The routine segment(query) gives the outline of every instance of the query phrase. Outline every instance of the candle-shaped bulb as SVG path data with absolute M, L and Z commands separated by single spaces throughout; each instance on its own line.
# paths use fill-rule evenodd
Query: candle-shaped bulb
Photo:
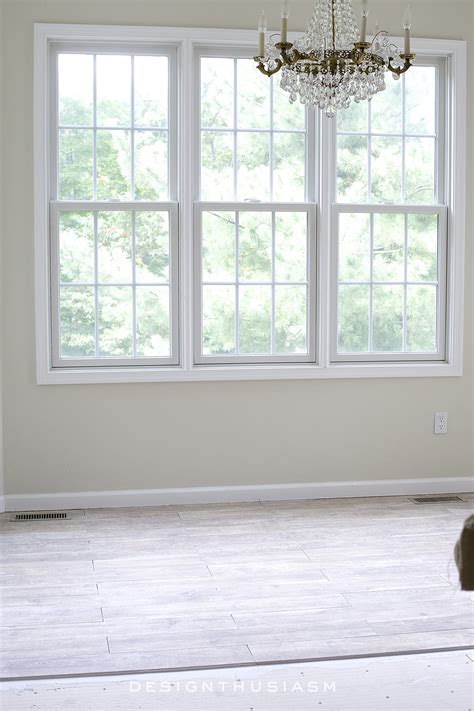
M 404 14 L 403 19 L 403 28 L 406 30 L 410 30 L 412 26 L 412 16 L 411 11 L 409 6 L 408 6 Z
M 280 39 L 281 43 L 287 43 L 288 23 L 289 11 L 288 0 L 283 0 L 281 8 L 281 37 Z
M 369 13 L 367 4 L 367 0 L 362 0 L 362 19 L 360 37 L 360 43 L 366 43 L 367 27 L 367 20 Z
M 258 28 L 259 34 L 259 57 L 265 57 L 265 34 L 267 29 L 266 16 L 263 10 L 260 17 Z
M 380 28 L 378 20 L 377 19 L 375 23 L 374 44 L 374 50 L 379 51 L 381 47 L 380 39 L 379 38 Z
M 405 39 L 404 52 L 405 55 L 411 55 L 411 43 L 410 32 L 412 25 L 412 17 L 409 5 L 404 14 L 403 19 L 403 23 Z

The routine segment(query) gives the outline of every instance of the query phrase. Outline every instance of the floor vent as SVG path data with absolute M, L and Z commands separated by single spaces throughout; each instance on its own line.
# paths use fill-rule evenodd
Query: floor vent
M 67 519 L 69 515 L 65 512 L 35 512 L 33 513 L 19 513 L 14 515 L 11 520 L 16 521 L 27 521 L 46 520 L 50 520 Z
M 458 496 L 450 495 L 446 495 L 444 496 L 437 496 L 421 497 L 417 497 L 410 499 L 413 503 L 418 504 L 448 503 L 457 502 L 461 502 L 464 500 Z

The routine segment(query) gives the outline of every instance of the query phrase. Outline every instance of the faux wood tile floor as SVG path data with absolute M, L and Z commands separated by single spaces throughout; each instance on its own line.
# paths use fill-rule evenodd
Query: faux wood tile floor
M 1 647 L 0 658 L 4 678 L 185 668 L 322 658 L 473 646 L 474 638 L 473 594 L 460 592 L 452 552 L 463 522 L 474 508 L 474 495 L 465 495 L 463 503 L 416 506 L 404 497 L 383 498 L 76 511 L 65 521 L 12 523 L 9 514 L 0 516 L 2 580 Z

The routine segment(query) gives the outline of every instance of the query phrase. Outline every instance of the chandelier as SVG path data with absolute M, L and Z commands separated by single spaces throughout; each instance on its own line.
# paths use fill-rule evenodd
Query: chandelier
M 288 0 L 284 0 L 281 13 L 281 35 L 275 42 L 275 34 L 266 40 L 266 19 L 263 11 L 259 22 L 259 56 L 254 58 L 260 71 L 268 77 L 281 72 L 281 88 L 288 92 L 291 104 L 298 100 L 303 104 L 324 110 L 328 117 L 333 117 L 338 110 L 349 108 L 352 101 L 359 102 L 372 99 L 375 94 L 386 89 L 385 74 L 390 71 L 396 80 L 411 67 L 416 55 L 411 52 L 410 42 L 411 14 L 408 7 L 404 16 L 405 44 L 403 53 L 391 42 L 387 32 L 377 29 L 371 42 L 367 42 L 367 21 L 368 15 L 367 0 L 362 0 L 362 19 L 359 33 L 351 0 L 315 0 L 313 14 L 305 32 L 294 44 L 288 41 Z

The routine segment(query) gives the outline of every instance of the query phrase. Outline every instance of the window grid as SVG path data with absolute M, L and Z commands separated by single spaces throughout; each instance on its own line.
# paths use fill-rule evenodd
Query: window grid
M 59 299 L 55 320 L 57 324 L 58 342 L 59 350 L 55 358 L 56 362 L 63 361 L 71 366 L 77 359 L 61 355 L 62 338 L 61 334 L 62 330 L 60 312 L 61 294 L 65 289 L 90 288 L 94 290 L 94 358 L 100 360 L 100 364 L 106 361 L 117 363 L 127 362 L 133 359 L 145 364 L 151 358 L 137 353 L 137 289 L 166 289 L 168 294 L 169 311 L 169 355 L 156 356 L 160 361 L 172 358 L 173 342 L 173 315 L 175 297 L 172 284 L 173 274 L 173 259 L 177 237 L 173 235 L 176 230 L 173 224 L 176 220 L 174 207 L 165 212 L 147 205 L 141 212 L 148 213 L 149 211 L 167 215 L 168 253 L 168 279 L 144 280 L 137 280 L 136 271 L 136 220 L 137 210 L 113 210 L 119 214 L 130 213 L 130 267 L 131 279 L 120 281 L 111 280 L 107 281 L 99 279 L 99 227 L 98 223 L 100 215 L 108 212 L 106 204 L 93 209 L 89 206 L 85 214 L 92 212 L 93 228 L 93 281 L 58 281 Z M 107 356 L 100 352 L 100 304 L 99 293 L 101 288 L 127 288 L 131 290 L 130 332 L 132 345 L 131 353 L 118 356 Z M 57 243 L 55 252 L 58 256 L 57 264 L 54 265 L 55 273 L 59 272 L 60 262 L 59 227 L 61 215 L 81 210 L 79 206 L 72 209 L 64 209 L 59 202 L 55 209 L 56 219 L 52 222 L 57 222 Z M 93 357 L 83 356 L 88 361 Z
M 123 55 L 130 57 L 131 66 L 130 85 L 130 120 L 128 124 L 111 126 L 104 124 L 98 124 L 97 115 L 97 57 L 104 54 L 88 52 L 92 57 L 93 74 L 92 79 L 92 125 L 63 123 L 58 118 L 57 129 L 58 140 L 60 139 L 62 131 L 69 130 L 91 131 L 92 135 L 92 200 L 105 200 L 98 197 L 97 180 L 98 175 L 97 164 L 98 132 L 121 132 L 129 134 L 130 158 L 130 188 L 129 195 L 124 199 L 141 200 L 136 196 L 135 183 L 135 175 L 137 159 L 136 146 L 136 134 L 155 134 L 161 136 L 166 136 L 167 154 L 167 162 L 166 177 L 167 189 L 158 199 L 168 201 L 170 192 L 170 116 L 169 93 L 168 89 L 167 127 L 159 126 L 136 125 L 135 114 L 135 57 L 144 55 L 133 53 Z M 59 163 L 60 153 L 58 149 L 57 154 L 57 165 L 55 173 L 57 183 L 55 192 L 61 199 L 68 200 L 70 196 L 62 197 L 60 191 L 60 168 Z M 106 200 L 113 200 L 117 198 L 111 194 Z M 170 77 L 169 57 L 168 59 L 168 82 Z M 160 57 L 166 55 L 155 55 Z M 76 52 L 71 50 L 74 55 Z
M 371 213 L 369 222 L 370 228 L 369 251 L 369 280 L 338 280 L 339 286 L 366 286 L 369 290 L 369 335 L 368 339 L 369 353 L 375 353 L 373 334 L 373 289 L 378 286 L 381 287 L 398 286 L 403 287 L 403 329 L 402 334 L 403 344 L 401 352 L 406 354 L 407 350 L 407 330 L 408 316 L 407 312 L 408 286 L 431 287 L 435 287 L 438 291 L 439 283 L 439 279 L 432 281 L 414 281 L 408 279 L 408 214 L 404 214 L 403 259 L 403 267 L 404 277 L 403 281 L 395 280 L 378 280 L 374 279 L 374 220 L 376 215 Z M 438 341 L 439 334 L 437 334 L 436 339 Z
M 268 136 L 268 144 L 269 150 L 268 164 L 269 195 L 268 202 L 274 202 L 274 135 L 290 135 L 298 134 L 304 136 L 305 176 L 304 199 L 308 191 L 307 149 L 308 143 L 308 124 L 307 117 L 305 117 L 305 128 L 274 128 L 274 77 L 269 77 L 269 123 L 267 128 L 256 127 L 248 128 L 241 128 L 238 124 L 238 61 L 244 57 L 237 56 L 233 58 L 233 108 L 232 113 L 233 127 L 202 126 L 200 120 L 200 137 L 206 133 L 232 134 L 233 154 L 232 168 L 233 178 L 233 195 L 228 198 L 239 201 L 239 155 L 238 140 L 239 134 L 260 134 Z M 199 172 L 199 193 L 201 199 L 212 200 L 213 196 L 203 196 L 202 185 L 202 159 L 200 160 L 201 168 Z M 202 54 L 198 59 L 209 58 L 207 54 Z M 219 55 L 210 55 L 217 59 Z M 199 155 L 202 156 L 202 148 Z
M 397 206 L 390 209 L 390 214 L 403 216 L 403 280 L 374 280 L 374 235 L 375 231 L 374 222 L 376 217 L 387 213 L 383 206 L 365 206 L 334 205 L 334 221 L 335 238 L 333 243 L 332 258 L 336 273 L 332 291 L 332 337 L 331 362 L 384 361 L 397 360 L 401 362 L 405 360 L 443 360 L 445 356 L 445 346 L 442 337 L 445 328 L 446 286 L 447 212 L 446 208 Z M 369 259 L 368 263 L 369 279 L 339 279 L 339 253 L 340 217 L 345 214 L 367 215 L 369 219 Z M 348 286 L 364 286 L 368 288 L 368 350 L 364 352 L 348 352 L 339 350 L 339 288 Z M 374 349 L 374 287 L 399 287 L 403 287 L 403 310 L 402 351 L 379 351 Z M 418 215 L 437 216 L 436 274 L 437 280 L 414 280 L 408 278 L 409 258 L 409 218 Z M 436 315 L 435 334 L 436 348 L 427 352 L 408 350 L 408 287 L 424 287 L 436 289 Z
M 375 204 L 373 193 L 373 138 L 400 139 L 401 143 L 401 166 L 400 187 L 402 204 L 415 204 L 411 201 L 407 203 L 406 186 L 406 153 L 407 139 L 432 139 L 434 146 L 434 165 L 433 200 L 428 204 L 436 204 L 439 197 L 438 152 L 438 144 L 439 138 L 436 121 L 435 125 L 436 133 L 414 133 L 406 131 L 407 106 L 406 101 L 406 78 L 404 74 L 399 79 L 401 86 L 401 132 L 387 133 L 380 131 L 374 131 L 372 127 L 373 121 L 373 107 L 372 102 L 368 102 L 367 131 L 359 130 L 344 130 L 336 129 L 336 142 L 339 137 L 349 136 L 367 138 L 367 195 L 366 200 L 367 204 Z M 336 190 L 337 202 L 342 203 L 349 201 L 339 197 L 339 191 L 336 183 Z M 380 201 L 380 204 L 391 204 L 391 200 Z M 438 76 L 436 82 L 436 95 L 438 95 Z M 336 145 L 336 166 L 337 162 L 338 145 Z M 353 204 L 361 204 L 355 200 Z
M 271 275 L 269 280 L 241 278 L 241 214 L 255 213 L 255 208 L 241 203 L 197 203 L 196 208 L 196 219 L 195 264 L 197 268 L 195 279 L 195 308 L 197 327 L 195 333 L 196 363 L 281 362 L 315 362 L 315 254 L 314 235 L 315 215 L 313 207 L 306 207 L 290 204 L 279 204 L 261 203 L 258 207 L 258 213 L 271 216 Z M 229 212 L 234 215 L 235 225 L 235 264 L 233 280 L 224 280 L 204 279 L 202 275 L 203 214 L 216 214 L 220 212 Z M 205 287 L 233 287 L 235 298 L 235 351 L 228 354 L 204 354 L 203 343 L 204 324 L 203 319 L 203 294 Z M 271 328 L 270 333 L 271 353 L 251 353 L 241 350 L 240 344 L 241 336 L 240 314 L 241 296 L 240 291 L 242 287 L 260 287 L 268 287 L 271 291 Z M 306 291 L 306 351 L 302 353 L 288 353 L 276 351 L 276 287 L 303 287 Z M 306 215 L 306 237 L 305 280 L 276 279 L 276 223 L 277 215 L 293 212 Z
M 277 281 L 275 277 L 276 257 L 276 210 L 271 211 L 272 228 L 271 245 L 271 280 L 245 280 L 240 277 L 240 251 L 241 235 L 240 216 L 242 211 L 235 212 L 235 281 L 202 280 L 202 287 L 211 286 L 233 286 L 235 290 L 235 302 L 236 306 L 235 313 L 235 355 L 245 357 L 253 355 L 245 351 L 241 353 L 240 346 L 240 288 L 245 286 L 254 287 L 271 287 L 271 329 L 270 334 L 271 344 L 269 356 L 284 355 L 275 351 L 275 329 L 276 325 L 275 316 L 275 286 L 305 286 L 308 294 L 308 264 L 306 268 L 306 279 L 302 281 Z M 308 323 L 306 329 L 308 334 Z

